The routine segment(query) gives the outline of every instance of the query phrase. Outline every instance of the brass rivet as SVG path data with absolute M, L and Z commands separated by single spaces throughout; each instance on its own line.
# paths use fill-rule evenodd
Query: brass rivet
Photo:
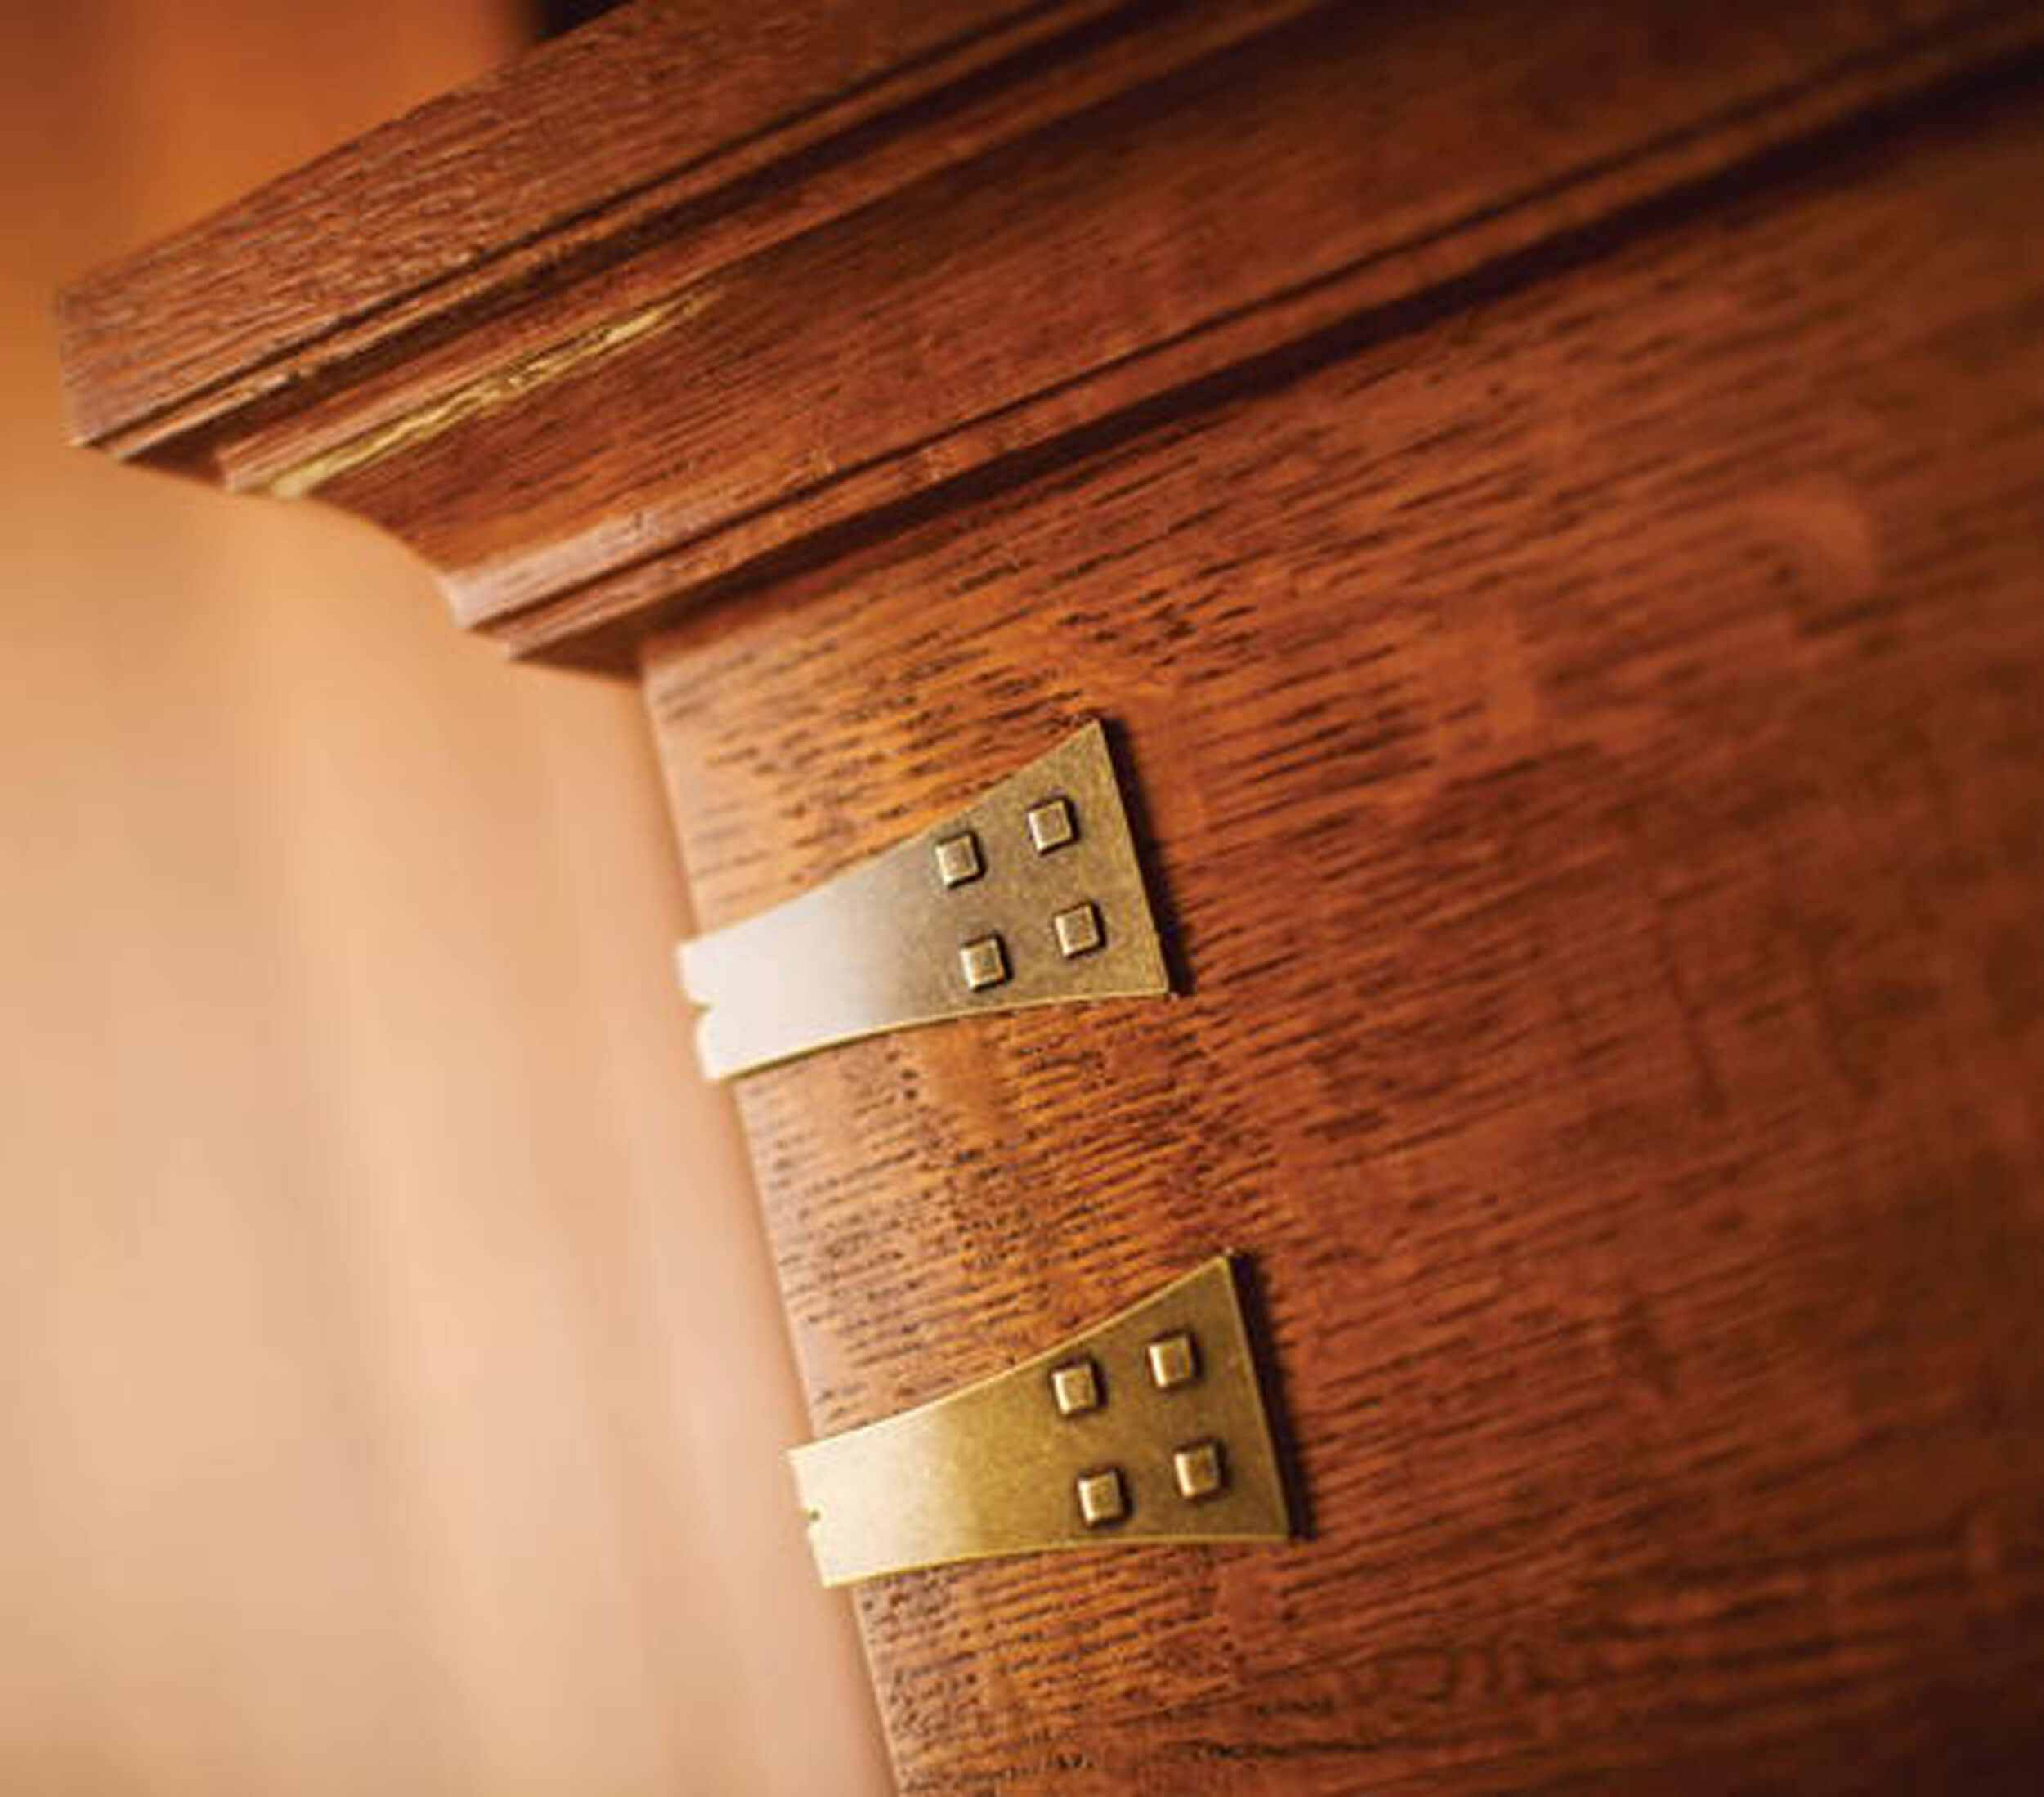
M 1001 984 L 1009 978 L 1009 970 L 1004 950 L 999 936 L 988 936 L 965 943 L 960 950 L 960 962 L 966 984 L 974 991 Z
M 1172 1455 L 1173 1476 L 1179 1493 L 1187 1502 L 1196 1502 L 1220 1495 L 1226 1484 L 1224 1452 L 1219 1441 L 1204 1441 L 1179 1448 Z
M 1060 796 L 1047 800 L 1031 808 L 1027 813 L 1027 824 L 1031 840 L 1038 854 L 1048 854 L 1074 841 L 1078 835 L 1074 815 L 1069 800 Z
M 1056 914 L 1052 921 L 1060 950 L 1067 959 L 1092 952 L 1101 946 L 1104 937 L 1098 907 L 1088 902 Z
M 1153 1340 L 1147 1348 L 1148 1364 L 1153 1381 L 1159 1389 L 1167 1391 L 1190 1383 L 1198 1377 L 1199 1369 L 1195 1345 L 1190 1333 L 1179 1330 Z
M 1110 1468 L 1080 1476 L 1077 1482 L 1077 1495 L 1081 1518 L 1088 1527 L 1103 1527 L 1122 1520 L 1127 1513 L 1127 1501 L 1122 1475 L 1118 1470 Z
M 1053 1396 L 1060 1414 L 1069 1418 L 1098 1409 L 1104 1400 L 1096 1364 L 1088 1358 L 1060 1365 L 1051 1371 L 1051 1380 Z
M 937 842 L 934 854 L 939 878 L 945 887 L 955 887 L 979 878 L 985 871 L 975 835 L 969 830 Z

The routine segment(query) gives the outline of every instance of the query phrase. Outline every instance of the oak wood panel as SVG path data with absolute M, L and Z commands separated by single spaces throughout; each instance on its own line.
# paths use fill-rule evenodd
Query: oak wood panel
M 1056 0 L 1013 8 L 985 0 L 872 7 L 849 2 L 741 7 L 696 0 L 648 0 L 617 12 L 256 194 L 185 233 L 78 282 L 61 309 L 78 435 L 119 453 L 190 459 L 179 441 L 255 402 L 293 409 L 309 389 L 373 373 L 567 285 L 598 280 L 651 241 L 685 234 L 699 272 L 859 204 L 937 162 L 1089 105 L 1096 77 L 1110 90 L 1310 4 L 1310 0 L 1250 0 L 1224 8 L 1159 8 L 1136 0 Z
M 559 231 L 493 249 L 473 283 L 370 307 L 303 353 L 257 358 L 227 292 L 280 269 L 280 287 L 329 279 L 352 292 L 352 250 L 317 258 L 320 271 L 237 218 L 164 253 L 178 304 L 159 307 L 147 271 L 117 271 L 69 305 L 72 384 L 82 418 L 119 404 L 116 363 L 198 356 L 217 378 L 132 428 L 101 437 L 122 454 L 142 454 L 237 488 L 316 495 L 393 531 L 442 571 L 460 616 L 519 651 L 616 668 L 649 622 L 764 563 L 833 552 L 961 482 L 1010 479 L 1074 432 L 1137 415 L 1190 383 L 1356 315 L 1425 294 L 1786 141 L 2044 43 L 2044 8 L 1957 0 L 1670 8 L 1648 0 L 1578 0 L 1547 10 L 1536 34 L 1508 0 L 1463 0 L 1453 7 L 1136 7 L 1078 22 L 1027 15 L 1035 36 L 975 38 L 979 60 L 923 60 L 912 105 L 899 94 L 833 135 L 746 148 L 657 205 L 632 193 Z M 410 240 L 421 203 L 410 168 L 455 154 L 424 128 L 400 128 L 298 195 L 307 216 L 378 253 L 383 240 Z M 622 38 L 580 61 L 543 60 L 511 92 L 583 92 L 626 76 L 658 87 L 697 66 L 678 43 Z M 440 169 L 435 217 L 463 236 L 504 233 L 497 187 L 513 184 L 487 160 Z M 621 107 L 606 154 L 635 168 L 653 158 L 643 118 Z
M 74 424 L 88 438 L 127 429 L 357 320 L 395 312 L 435 286 L 488 271 L 538 240 L 569 238 L 595 213 L 612 230 L 629 226 L 650 188 L 667 204 L 728 181 L 748 167 L 747 150 L 764 138 L 780 155 L 890 100 L 888 77 L 915 82 L 980 38 L 1007 49 L 1017 18 L 1065 21 L 1098 9 L 1085 3 L 1018 7 L 1012 0 L 759 0 L 742 7 L 710 0 L 662 0 L 616 11 L 541 51 L 513 61 L 76 284 L 65 302 Z
M 858 1606 L 905 1790 L 1195 1793 L 1906 1791 L 2034 1789 L 2044 1769 L 2044 107 L 2024 77 L 1892 129 L 1836 139 L 1514 267 L 1432 313 L 1376 320 L 1266 382 L 745 599 L 703 611 L 651 645 L 645 671 L 687 862 L 706 925 L 776 902 L 960 803 L 1090 713 L 1114 719 L 1190 995 L 1172 1002 L 1024 1013 L 867 1042 L 746 1078 L 738 1090 L 814 1415 L 823 1430 L 863 1422 L 1011 1362 L 1226 1243 L 1254 1252 L 1313 1523 L 1297 1548 L 1136 1553 L 939 1569 L 867 1588 Z

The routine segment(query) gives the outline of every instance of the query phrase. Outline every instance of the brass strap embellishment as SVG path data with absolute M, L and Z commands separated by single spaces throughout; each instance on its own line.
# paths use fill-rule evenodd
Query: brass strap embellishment
M 707 1075 L 718 1079 L 872 1033 L 977 1013 L 1062 1002 L 1164 994 L 1169 984 L 1104 732 L 1092 722 L 961 813 L 773 909 L 681 945 L 679 970 L 686 994 L 705 1009 L 697 1028 L 698 1053 Z
M 1233 1257 L 1224 1254 L 1095 1328 L 1030 1360 L 911 1411 L 793 1450 L 791 1456 L 822 1580 L 831 1586 L 950 1562 L 1038 1551 L 1168 1543 L 1284 1540 L 1293 1529 L 1242 1312 Z

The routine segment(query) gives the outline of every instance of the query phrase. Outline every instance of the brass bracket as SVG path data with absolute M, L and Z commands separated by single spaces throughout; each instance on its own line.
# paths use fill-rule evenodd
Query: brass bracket
M 865 1035 L 935 1020 L 1054 1002 L 1164 994 L 1169 984 L 1102 727 L 1095 721 L 954 817 L 768 912 L 681 945 L 679 961 L 684 992 L 705 1010 L 697 1030 L 698 1054 L 707 1075 L 718 1079 Z
M 1102 1324 L 1024 1363 L 911 1411 L 793 1450 L 791 1456 L 823 1582 L 833 1586 L 934 1564 L 1029 1552 L 1150 1544 L 1285 1539 L 1293 1533 L 1290 1512 L 1259 1389 L 1231 1256 L 1222 1255 Z

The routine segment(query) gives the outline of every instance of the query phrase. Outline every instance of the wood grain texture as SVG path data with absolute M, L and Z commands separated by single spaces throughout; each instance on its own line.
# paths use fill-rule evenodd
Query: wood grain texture
M 860 0 L 857 5 L 776 0 L 736 7 L 714 0 L 666 0 L 621 10 L 261 189 L 222 212 L 101 270 L 69 290 L 65 316 L 75 427 L 88 439 L 128 430 L 365 320 L 387 331 L 454 298 L 528 267 L 519 253 L 551 239 L 556 257 L 592 222 L 626 230 L 654 204 L 700 196 L 756 165 L 761 139 L 782 156 L 872 110 L 892 78 L 957 54 L 959 38 L 995 33 L 1017 12 L 1084 17 L 1086 4 L 1017 8 L 1008 0 Z
M 2044 44 L 2044 7 L 1915 0 L 1672 9 L 1653 0 L 1566 0 L 1531 34 L 1510 0 L 1416 9 L 1263 0 L 1243 7 L 1043 8 L 967 26 L 961 0 L 951 52 L 909 56 L 904 25 L 876 29 L 914 77 L 851 87 L 830 128 L 740 137 L 721 161 L 692 135 L 679 147 L 608 92 L 721 82 L 697 41 L 640 25 L 533 65 L 488 102 L 588 119 L 602 192 L 576 174 L 545 223 L 514 159 L 500 168 L 473 107 L 406 125 L 69 299 L 66 316 L 74 403 L 85 432 L 105 446 L 249 490 L 320 496 L 398 534 L 440 571 L 461 620 L 526 654 L 623 668 L 648 625 L 736 582 L 821 557 L 971 485 L 1015 478 L 1081 432 L 1142 417 L 1194 384 L 1372 309 L 1393 308 L 1804 135 Z M 425 226 L 469 247 L 476 272 L 398 281 L 383 266 Z M 751 120 L 766 103 L 737 78 L 707 117 Z M 168 370 L 143 406 L 123 387 L 129 368 Z M 313 255 L 294 248 L 303 231 L 364 246 Z M 812 47 L 787 52 L 799 67 L 843 71 Z M 271 331 L 263 309 L 274 289 L 289 317 Z
M 1305 1545 L 1015 1562 L 926 1572 L 867 1589 L 858 1604 L 904 1789 L 912 1792 L 1851 1794 L 2036 1789 L 2044 1776 L 2044 106 L 2030 76 L 1816 146 L 1522 259 L 1420 312 L 1376 317 L 1248 388 L 688 621 L 649 647 L 645 672 L 688 863 L 706 925 L 778 901 L 961 803 L 1090 713 L 1114 719 L 1190 995 L 1177 1001 L 1023 1014 L 862 1043 L 746 1079 L 738 1090 L 817 1427 L 857 1424 L 1010 1363 L 1228 1243 L 1254 1253 L 1314 1524 Z
M 336 380 L 352 383 L 580 283 L 580 305 L 598 304 L 612 269 L 652 243 L 683 236 L 699 271 L 799 231 L 999 136 L 1068 114 L 1154 65 L 1241 36 L 1309 0 L 1262 0 L 1177 20 L 1127 0 L 1047 0 L 1017 7 L 992 0 L 732 6 L 712 0 L 648 0 L 625 8 L 254 194 L 240 204 L 75 285 L 61 305 L 73 419 L 79 437 L 124 454 L 191 458 L 178 441 L 265 401 L 288 411 Z M 1074 56 L 1097 71 L 1074 76 Z

